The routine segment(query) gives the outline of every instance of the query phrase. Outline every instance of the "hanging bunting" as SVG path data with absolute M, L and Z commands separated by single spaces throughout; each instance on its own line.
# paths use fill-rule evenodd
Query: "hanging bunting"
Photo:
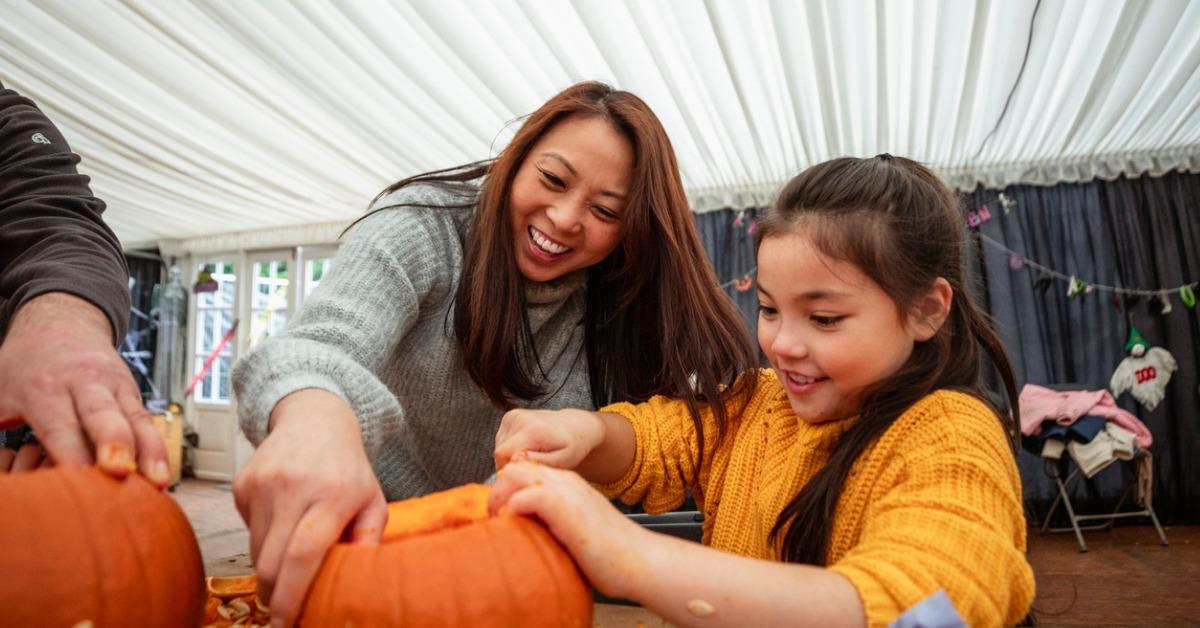
M 1069 300 L 1074 300 L 1079 295 L 1084 292 L 1085 288 L 1084 282 L 1083 282 L 1072 275 L 1069 280 L 1066 295 Z
M 1169 314 L 1172 310 L 1172 306 L 1167 296 L 1167 292 L 1163 292 L 1159 294 L 1160 306 L 1159 304 L 1160 315 L 1165 315 Z
M 1035 283 L 1035 289 L 1039 290 L 1040 292 L 1045 293 L 1053 282 L 1053 277 L 1044 271 L 1039 273 Z
M 1194 308 L 1196 304 L 1196 298 L 1192 286 L 1188 284 L 1180 287 L 1179 292 L 1181 300 L 1186 307 L 1190 309 Z
M 1035 281 L 1035 288 L 1044 292 L 1049 288 L 1054 279 L 1060 279 L 1068 282 L 1066 296 L 1072 300 L 1081 294 L 1091 294 L 1098 290 L 1113 293 L 1112 304 L 1119 310 L 1122 300 L 1127 311 L 1137 305 L 1142 297 L 1146 297 L 1151 314 L 1166 315 L 1172 311 L 1169 295 L 1177 293 L 1185 307 L 1194 308 L 1196 303 L 1195 291 L 1200 282 L 1189 282 L 1173 288 L 1146 289 L 1121 287 L 1089 282 L 1072 275 L 1068 275 L 1043 265 L 1010 249 L 985 234 L 979 233 L 979 238 L 988 244 L 1009 254 L 1008 264 L 1011 270 L 1017 271 L 1023 268 L 1030 268 L 1039 272 Z M 971 214 L 975 214 L 975 222 L 981 221 L 978 212 L 968 212 L 968 222 L 972 221 Z
M 746 274 L 743 278 L 737 281 L 734 286 L 737 291 L 742 292 L 746 292 L 751 288 L 753 284 L 753 280 L 749 274 Z

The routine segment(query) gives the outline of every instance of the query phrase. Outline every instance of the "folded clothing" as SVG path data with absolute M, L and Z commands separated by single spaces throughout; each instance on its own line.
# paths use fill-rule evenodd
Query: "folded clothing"
M 1088 443 L 1073 441 L 1067 445 L 1067 450 L 1086 476 L 1090 478 L 1117 459 L 1131 460 L 1135 453 L 1135 434 L 1113 423 L 1107 423 L 1102 431 Z

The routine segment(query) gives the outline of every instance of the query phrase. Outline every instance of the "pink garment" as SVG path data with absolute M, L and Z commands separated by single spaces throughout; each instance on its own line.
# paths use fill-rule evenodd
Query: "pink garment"
M 1092 415 L 1103 416 L 1109 421 L 1135 434 L 1135 442 L 1139 449 L 1148 449 L 1152 443 L 1152 436 L 1145 424 L 1132 414 L 1116 405 L 1114 398 L 1107 390 L 1091 391 L 1056 391 L 1033 384 L 1026 384 L 1020 393 L 1021 425 L 1022 433 L 1028 436 L 1039 434 L 1043 420 L 1054 420 L 1062 425 L 1070 425 L 1083 416 Z

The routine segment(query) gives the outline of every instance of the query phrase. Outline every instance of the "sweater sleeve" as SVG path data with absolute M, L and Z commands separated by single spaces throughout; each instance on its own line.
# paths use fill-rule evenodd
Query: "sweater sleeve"
M 609 412 L 620 415 L 630 422 L 635 431 L 636 445 L 634 461 L 621 479 L 610 484 L 597 486 L 609 499 L 619 497 L 623 502 L 630 505 L 641 502 L 646 512 L 656 514 L 676 508 L 684 501 L 687 489 L 695 487 L 699 476 L 698 460 L 699 444 L 695 427 L 686 404 L 680 400 L 657 396 L 641 404 L 619 403 L 602 408 L 600 412 Z M 706 421 L 711 421 L 711 412 L 703 410 Z
M 303 388 L 320 388 L 346 399 L 358 417 L 368 457 L 374 460 L 383 444 L 405 429 L 404 409 L 378 375 L 393 358 L 397 345 L 416 323 L 424 308 L 432 308 L 430 294 L 451 291 L 456 271 L 445 248 L 456 235 L 451 219 L 440 209 L 394 208 L 372 213 L 355 226 L 333 261 L 332 268 L 283 333 L 265 340 L 236 364 L 233 373 L 234 392 L 237 396 L 240 427 L 255 447 L 267 436 L 269 414 L 280 399 Z
M 0 85 L 0 339 L 18 308 L 31 299 L 47 292 L 66 292 L 89 301 L 104 313 L 111 324 L 114 346 L 125 336 L 130 309 L 129 272 L 117 238 L 100 217 L 106 205 L 92 194 L 88 178 L 75 170 L 81 158 L 73 152 L 60 132 L 32 101 Z
M 686 403 L 682 400 L 660 396 L 656 396 L 641 404 L 621 403 L 613 404 L 599 410 L 620 415 L 630 422 L 635 432 L 636 448 L 634 461 L 621 479 L 597 488 L 609 498 L 618 498 L 630 505 L 641 502 L 646 513 L 657 514 L 678 507 L 684 500 L 688 490 L 702 503 L 704 497 L 703 488 L 722 442 L 718 437 L 716 417 L 710 407 L 700 406 L 704 456 L 700 456 L 701 440 Z M 765 390 L 762 381 L 770 381 L 773 376 L 762 370 L 753 372 L 743 377 L 753 377 L 757 387 L 744 391 L 753 395 L 743 407 L 741 395 L 729 395 L 724 400 L 730 424 L 721 430 L 728 443 L 739 426 L 742 411 L 752 413 L 761 401 L 757 395 Z
M 945 416 L 935 421 L 922 421 L 901 438 L 891 463 L 900 465 L 893 485 L 866 505 L 863 530 L 858 543 L 829 568 L 847 577 L 857 589 L 865 606 L 869 626 L 884 625 L 935 591 L 943 588 L 968 625 L 1011 625 L 1022 619 L 1033 601 L 1034 589 L 1033 573 L 1024 555 L 1025 531 L 1018 474 L 1001 426 L 980 402 L 955 394 L 944 406 Z

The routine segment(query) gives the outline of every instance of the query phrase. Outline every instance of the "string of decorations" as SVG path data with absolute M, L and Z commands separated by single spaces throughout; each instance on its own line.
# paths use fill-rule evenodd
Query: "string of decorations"
M 1068 297 L 1073 298 L 1081 293 L 1087 294 L 1097 290 L 1109 292 L 1124 296 L 1155 297 L 1165 301 L 1168 295 L 1177 292 L 1185 305 L 1190 308 L 1196 306 L 1195 289 L 1200 286 L 1200 282 L 1185 283 L 1177 287 L 1152 289 L 1120 287 L 1082 280 L 1076 276 L 1066 274 L 1039 263 L 1005 246 L 987 235 L 979 233 L 979 238 L 988 244 L 1010 255 L 1009 267 L 1017 271 L 1023 266 L 1031 267 L 1051 278 L 1068 281 Z M 1170 312 L 1170 304 L 1167 300 L 1164 313 Z
M 1194 308 L 1196 304 L 1195 290 L 1200 286 L 1200 282 L 1188 282 L 1175 287 L 1150 289 L 1113 286 L 1084 280 L 1072 274 L 1067 274 L 1037 262 L 979 231 L 979 226 L 993 217 L 989 205 L 985 201 L 978 209 L 967 212 L 966 220 L 969 227 L 975 230 L 978 237 L 987 244 L 1009 254 L 1009 267 L 1015 271 L 1025 267 L 1033 268 L 1040 273 L 1035 285 L 1044 290 L 1055 278 L 1067 282 L 1067 297 L 1072 300 L 1082 294 L 1090 294 L 1096 291 L 1111 292 L 1114 296 L 1114 302 L 1119 297 L 1125 297 L 1132 301 L 1144 297 L 1158 300 L 1161 314 L 1166 315 L 1172 311 L 1169 295 L 1177 292 L 1181 301 L 1187 308 Z M 998 199 L 1003 214 L 1007 215 L 1016 204 L 1016 200 L 1000 192 Z
M 721 284 L 719 287 L 725 289 L 732 287 L 739 292 L 748 292 L 753 286 L 753 278 L 758 267 L 754 266 L 741 277 L 732 279 Z M 747 235 L 753 235 L 757 230 L 758 222 L 757 218 L 753 218 L 746 224 L 745 219 L 747 209 L 743 209 L 738 211 L 732 223 L 734 227 L 745 227 Z

